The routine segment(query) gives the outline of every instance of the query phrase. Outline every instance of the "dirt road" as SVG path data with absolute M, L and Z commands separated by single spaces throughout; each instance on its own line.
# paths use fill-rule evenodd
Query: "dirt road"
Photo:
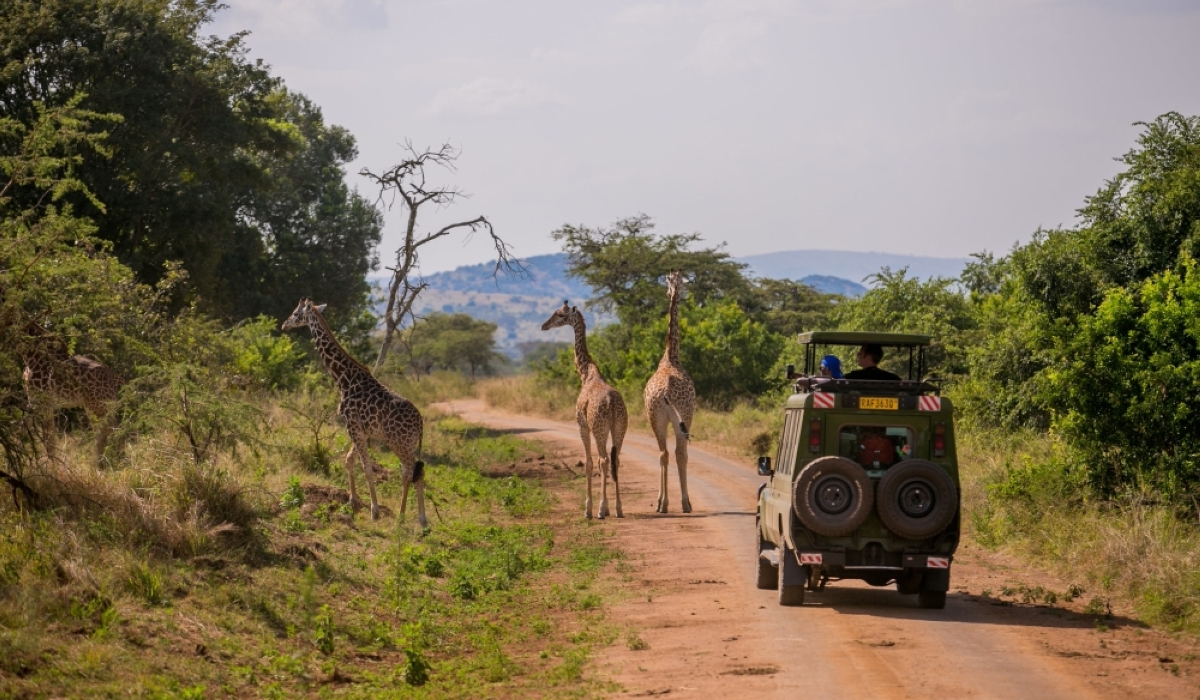
M 773 592 L 755 590 L 751 575 L 755 496 L 760 481 L 750 464 L 732 461 L 696 445 L 690 446 L 689 489 L 695 513 L 679 514 L 678 477 L 671 465 L 671 514 L 654 514 L 658 480 L 658 452 L 652 436 L 630 431 L 620 459 L 625 518 L 605 521 L 626 554 L 629 597 L 612 610 L 609 621 L 633 630 L 645 645 L 623 639 L 598 655 L 598 671 L 622 686 L 618 696 L 723 697 L 803 697 L 807 699 L 976 698 L 1161 698 L 1200 699 L 1195 643 L 1172 639 L 1124 618 L 1083 615 L 1082 604 L 1026 604 L 1004 598 L 999 591 L 1039 586 L 1064 592 L 1068 584 L 972 547 L 961 548 L 953 573 L 951 594 L 944 611 L 920 610 L 914 597 L 856 582 L 836 582 L 798 608 L 780 608 Z M 583 457 L 576 424 L 503 413 L 474 400 L 441 405 L 469 421 L 541 442 L 572 466 Z

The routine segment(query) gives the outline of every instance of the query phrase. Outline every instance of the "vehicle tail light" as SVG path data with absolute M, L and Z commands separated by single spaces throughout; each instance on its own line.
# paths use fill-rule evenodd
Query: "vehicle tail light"
M 945 444 L 945 423 L 936 423 L 933 430 L 932 451 L 934 457 L 945 457 L 946 453 Z
M 810 453 L 819 453 L 821 450 L 821 422 L 818 418 L 810 422 L 809 443 L 809 449 Z

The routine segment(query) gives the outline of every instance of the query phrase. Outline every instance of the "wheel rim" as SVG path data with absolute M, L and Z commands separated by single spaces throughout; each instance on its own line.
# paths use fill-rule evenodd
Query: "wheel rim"
M 813 505 L 822 512 L 831 515 L 838 515 L 849 509 L 854 499 L 854 492 L 853 485 L 845 478 L 835 475 L 830 475 L 819 481 L 813 490 Z
M 934 509 L 936 504 L 935 491 L 931 485 L 922 480 L 913 479 L 903 484 L 897 492 L 897 502 L 900 509 L 905 515 L 915 518 L 922 518 L 929 515 Z

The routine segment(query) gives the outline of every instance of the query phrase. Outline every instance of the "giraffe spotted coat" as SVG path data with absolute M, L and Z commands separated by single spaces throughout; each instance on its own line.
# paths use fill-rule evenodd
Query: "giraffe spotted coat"
M 669 323 L 665 350 L 656 371 L 648 381 L 644 391 L 644 401 L 648 420 L 658 444 L 660 455 L 660 488 L 656 512 L 667 513 L 669 508 L 668 487 L 668 468 L 669 464 L 668 433 L 674 428 L 676 462 L 680 483 L 682 512 L 689 513 L 692 509 L 687 487 L 688 443 L 696 396 L 693 382 L 680 363 L 679 356 L 680 335 L 678 309 L 683 283 L 681 271 L 672 271 L 667 277 Z

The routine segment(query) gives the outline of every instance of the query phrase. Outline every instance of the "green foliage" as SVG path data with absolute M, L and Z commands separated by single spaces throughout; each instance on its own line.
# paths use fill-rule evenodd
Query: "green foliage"
M 0 91 L 0 118 L 29 128 L 38 121 L 41 106 L 58 109 L 80 94 L 87 97 L 75 104 L 94 113 L 116 115 L 105 151 L 80 151 L 71 175 L 87 187 L 62 194 L 62 200 L 97 225 L 97 235 L 145 284 L 173 276 L 177 261 L 187 273 L 186 294 L 172 295 L 175 305 L 199 299 L 205 310 L 233 319 L 286 312 L 299 296 L 320 294 L 335 306 L 335 325 L 355 316 L 366 303 L 365 274 L 376 264 L 371 252 L 380 235 L 380 214 L 342 182 L 344 165 L 356 156 L 353 139 L 342 128 L 325 126 L 319 110 L 302 96 L 287 91 L 262 62 L 249 60 L 242 33 L 225 39 L 204 36 L 204 28 L 222 6 L 213 0 L 180 3 L 161 0 L 17 0 L 0 8 Z M 35 183 L 8 191 L 23 209 L 40 200 L 44 188 Z M 0 131 L 0 153 L 15 153 L 21 135 L 9 127 Z
M 233 372 L 243 381 L 253 386 L 269 388 L 292 389 L 300 383 L 306 355 L 297 346 L 292 336 L 278 332 L 278 321 L 265 315 L 257 318 L 240 323 L 225 334 L 231 357 L 229 364 Z
M 417 372 L 428 374 L 435 369 L 458 370 L 468 370 L 472 378 L 478 373 L 491 374 L 496 363 L 502 359 L 495 349 L 495 338 L 496 324 L 475 319 L 466 314 L 433 313 L 419 321 L 403 335 L 413 367 Z
M 428 682 L 430 667 L 428 662 L 420 651 L 412 649 L 404 649 L 405 663 L 400 667 L 399 676 L 404 683 L 413 686 L 421 686 Z
M 881 271 L 870 277 L 872 288 L 860 298 L 845 301 L 836 306 L 829 321 L 839 330 L 916 333 L 930 335 L 931 343 L 926 354 L 928 374 L 950 375 L 966 373 L 966 348 L 970 342 L 975 320 L 968 299 L 955 288 L 955 279 L 933 278 L 925 281 L 908 277 L 906 268 L 894 272 L 885 266 Z M 895 360 L 907 366 L 907 356 Z M 889 367 L 886 357 L 883 367 Z
M 293 509 L 298 508 L 304 504 L 304 493 L 302 485 L 299 478 L 295 476 L 291 476 L 288 481 L 288 485 L 280 499 L 280 506 L 285 509 Z
M 334 651 L 334 627 L 332 611 L 328 605 L 322 605 L 320 610 L 315 619 L 314 642 L 317 648 L 323 655 L 328 656 L 332 655 Z
M 800 333 L 825 328 L 830 322 L 830 316 L 843 300 L 841 296 L 823 293 L 803 283 L 785 279 L 758 278 L 753 280 L 750 293 L 739 300 L 751 318 L 764 325 L 773 332 L 786 338 L 791 338 Z
M 623 326 L 636 327 L 666 315 L 667 301 L 663 279 L 671 270 L 681 270 L 688 279 L 688 295 L 699 304 L 726 298 L 741 298 L 749 295 L 750 285 L 742 273 L 744 265 L 734 261 L 720 247 L 692 251 L 689 247 L 701 239 L 700 234 L 674 234 L 659 236 L 653 233 L 654 224 L 649 216 L 644 214 L 619 220 L 607 228 L 565 225 L 551 234 L 555 240 L 561 241 L 569 260 L 568 274 L 586 282 L 596 291 L 597 296 L 589 302 L 590 306 L 608 312 L 616 312 Z

